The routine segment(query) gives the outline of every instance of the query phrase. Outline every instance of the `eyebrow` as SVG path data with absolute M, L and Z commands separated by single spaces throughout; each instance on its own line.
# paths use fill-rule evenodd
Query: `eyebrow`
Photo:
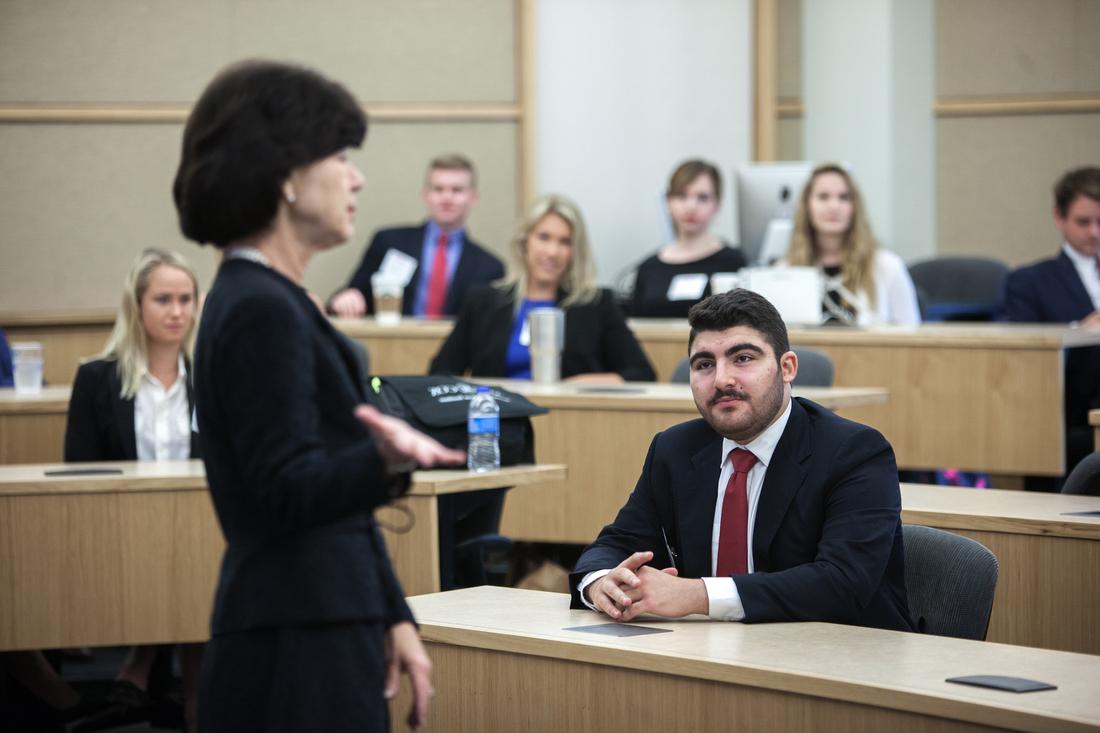
M 731 356 L 741 351 L 749 351 L 763 355 L 764 351 L 761 347 L 751 342 L 741 342 L 730 346 L 724 353 L 725 356 Z M 706 358 L 714 358 L 713 352 L 707 351 L 700 351 L 690 356 L 689 363 L 694 364 L 697 359 Z

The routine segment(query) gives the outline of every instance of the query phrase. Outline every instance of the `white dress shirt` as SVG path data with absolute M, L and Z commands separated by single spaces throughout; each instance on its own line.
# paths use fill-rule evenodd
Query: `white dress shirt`
M 1097 265 L 1098 258 L 1083 255 L 1071 246 L 1068 242 L 1063 242 L 1063 251 L 1069 258 L 1074 265 L 1079 277 L 1091 300 L 1094 310 L 1100 310 L 1100 272 Z
M 191 437 L 191 418 L 186 383 L 186 368 L 182 353 L 178 363 L 178 376 L 172 386 L 166 389 L 156 378 L 146 371 L 134 399 L 136 448 L 138 461 L 190 459 Z
M 790 399 L 778 419 L 754 440 L 744 445 L 723 437 L 721 456 L 722 466 L 715 490 L 716 496 L 711 547 L 711 573 L 716 574 L 722 510 L 726 487 L 733 472 L 733 467 L 728 455 L 735 449 L 742 447 L 757 456 L 757 462 L 747 473 L 748 513 L 748 524 L 746 533 L 748 572 L 754 572 L 752 541 L 756 513 L 766 473 L 776 447 L 784 431 L 791 412 Z M 708 597 L 710 619 L 726 621 L 742 621 L 745 614 L 733 577 L 703 577 L 703 581 Z M 584 596 L 584 589 L 593 582 L 609 573 L 611 568 L 588 573 L 578 586 L 582 601 L 593 610 L 599 610 Z

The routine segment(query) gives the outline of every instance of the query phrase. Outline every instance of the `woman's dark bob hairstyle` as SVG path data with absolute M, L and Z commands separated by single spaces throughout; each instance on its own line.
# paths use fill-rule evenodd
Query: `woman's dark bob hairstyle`
M 183 235 L 201 244 L 212 243 L 219 248 L 266 228 L 275 218 L 282 185 L 293 170 L 363 142 L 367 126 L 366 115 L 344 87 L 306 68 L 276 62 L 255 60 L 238 63 L 222 71 L 206 88 L 191 113 L 184 130 L 180 163 L 172 189 Z

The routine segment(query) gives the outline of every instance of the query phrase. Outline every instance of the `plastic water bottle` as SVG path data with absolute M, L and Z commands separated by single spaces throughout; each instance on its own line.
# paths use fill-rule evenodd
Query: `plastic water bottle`
M 481 472 L 500 468 L 499 436 L 500 428 L 500 411 L 499 406 L 487 386 L 479 386 L 475 395 L 470 402 L 468 414 L 468 452 L 467 465 L 470 470 Z

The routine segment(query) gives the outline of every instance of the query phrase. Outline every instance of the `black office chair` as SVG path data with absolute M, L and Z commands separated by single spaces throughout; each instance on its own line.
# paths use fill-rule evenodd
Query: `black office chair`
M 923 296 L 922 317 L 929 321 L 987 321 L 999 319 L 1003 311 L 1005 283 L 1010 270 L 1007 264 L 993 259 L 977 257 L 957 257 L 952 256 L 934 258 L 909 265 L 909 272 L 918 292 Z
M 909 609 L 921 633 L 984 641 L 987 633 L 998 573 L 998 559 L 985 547 L 972 539 L 937 529 L 916 525 L 903 526 L 905 562 L 905 575 Z
M 1100 450 L 1090 454 L 1080 461 L 1069 474 L 1061 489 L 1061 493 L 1079 495 L 1100 496 Z
M 809 347 L 794 347 L 793 349 L 798 359 L 798 372 L 793 383 L 794 386 L 804 386 L 829 387 L 833 386 L 835 369 L 831 358 L 824 352 Z
M 798 371 L 793 386 L 810 386 L 831 387 L 834 382 L 834 366 L 830 357 L 824 352 L 806 347 L 796 347 L 792 349 L 798 357 Z M 686 357 L 678 363 L 670 380 L 673 383 L 688 383 L 690 379 L 690 366 L 689 361 Z

